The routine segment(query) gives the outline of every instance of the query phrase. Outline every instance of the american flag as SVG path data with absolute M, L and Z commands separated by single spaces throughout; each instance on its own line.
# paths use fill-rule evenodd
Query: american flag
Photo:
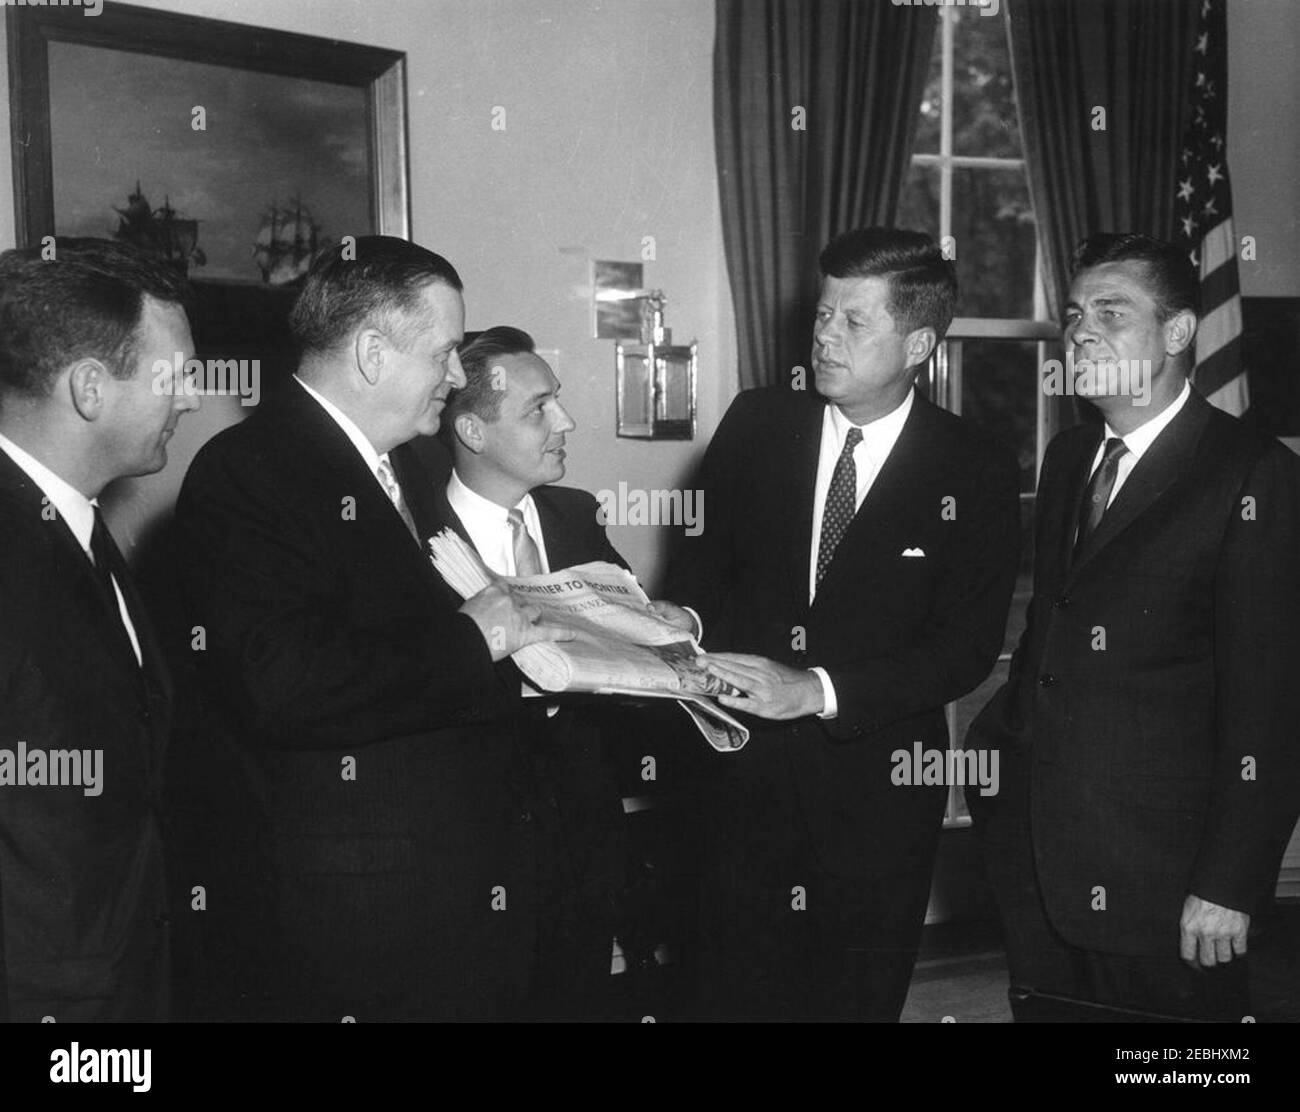
M 1181 145 L 1176 206 L 1178 220 L 1177 237 L 1185 244 L 1200 275 L 1201 317 L 1196 339 L 1196 366 L 1193 379 L 1199 391 L 1215 406 L 1239 416 L 1249 407 L 1247 376 L 1242 361 L 1242 321 L 1236 238 L 1233 229 L 1231 195 L 1226 156 L 1227 92 L 1226 0 L 1202 0 L 1192 61 L 1191 120 Z

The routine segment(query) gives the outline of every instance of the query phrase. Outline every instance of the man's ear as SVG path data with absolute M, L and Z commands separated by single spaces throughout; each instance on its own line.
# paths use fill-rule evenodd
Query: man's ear
M 905 358 L 907 367 L 918 367 L 924 364 L 934 350 L 937 344 L 937 334 L 934 328 L 927 326 L 915 330 L 909 333 L 905 341 Z
M 466 412 L 457 416 L 453 424 L 453 428 L 457 441 L 469 451 L 476 454 L 481 453 L 485 447 L 481 420 L 474 413 Z
M 1188 349 L 1194 339 L 1198 323 L 1196 315 L 1189 310 L 1180 310 L 1164 323 L 1165 345 L 1166 355 L 1177 355 Z
M 87 421 L 95 421 L 101 416 L 107 403 L 106 392 L 110 375 L 106 366 L 98 360 L 88 358 L 77 361 L 68 372 L 67 387 L 72 404 L 80 416 Z
M 374 328 L 364 328 L 357 332 L 354 341 L 354 356 L 358 371 L 369 385 L 375 386 L 384 366 L 388 342 L 383 333 Z

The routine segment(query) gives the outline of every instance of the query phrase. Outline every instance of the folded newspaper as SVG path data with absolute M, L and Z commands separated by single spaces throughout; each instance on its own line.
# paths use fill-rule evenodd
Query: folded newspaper
M 695 662 L 701 650 L 695 639 L 649 611 L 649 600 L 631 572 L 607 562 L 591 562 L 543 575 L 510 577 L 493 574 L 483 563 L 476 551 L 456 533 L 446 528 L 428 541 L 435 569 L 462 598 L 469 598 L 494 582 L 503 583 L 519 600 L 529 602 L 540 611 L 540 621 L 573 630 L 576 635 L 570 642 L 533 642 L 511 656 L 529 682 L 547 692 L 582 692 L 676 699 L 712 747 L 722 752 L 740 749 L 749 739 L 749 730 L 715 703 L 712 696 L 739 693 Z

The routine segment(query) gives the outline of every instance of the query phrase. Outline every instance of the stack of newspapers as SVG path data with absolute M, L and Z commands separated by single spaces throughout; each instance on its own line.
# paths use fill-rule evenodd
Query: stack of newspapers
M 472 546 L 454 532 L 446 528 L 428 541 L 434 566 L 460 597 L 468 599 L 494 582 L 505 585 L 516 598 L 537 607 L 542 622 L 574 631 L 573 641 L 531 643 L 511 655 L 528 682 L 546 692 L 579 692 L 676 699 L 709 743 L 720 752 L 740 749 L 749 738 L 749 731 L 715 702 L 713 696 L 739 693 L 696 663 L 701 650 L 695 639 L 651 613 L 648 598 L 631 572 L 606 562 L 590 562 L 540 576 L 501 577 L 488 569 Z

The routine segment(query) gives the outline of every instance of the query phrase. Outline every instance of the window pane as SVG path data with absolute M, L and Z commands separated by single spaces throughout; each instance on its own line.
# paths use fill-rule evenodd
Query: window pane
M 1022 492 L 1032 492 L 1035 487 L 1037 417 L 1037 397 L 1039 389 L 1038 343 L 1030 341 L 966 340 L 962 342 L 961 414 L 1007 446 L 1016 454 L 1020 470 Z
M 956 259 L 961 292 L 958 307 L 958 316 L 1033 319 L 1033 300 L 1036 230 L 1024 169 L 1006 170 L 955 168 L 953 172 L 952 209 L 952 232 L 956 240 Z
M 979 8 L 948 7 L 944 13 L 954 20 L 953 151 L 956 155 L 1015 158 L 1022 156 L 1015 97 L 1012 80 L 1005 17 L 1001 12 L 995 17 L 980 14 Z
M 919 165 L 914 163 L 910 168 L 900 199 L 895 224 L 902 228 L 925 232 L 938 239 L 940 235 L 940 218 L 939 167 Z
M 928 76 L 920 107 L 920 115 L 914 149 L 915 153 L 939 154 L 940 150 L 942 95 L 942 60 L 943 40 L 942 27 L 936 26 Z

